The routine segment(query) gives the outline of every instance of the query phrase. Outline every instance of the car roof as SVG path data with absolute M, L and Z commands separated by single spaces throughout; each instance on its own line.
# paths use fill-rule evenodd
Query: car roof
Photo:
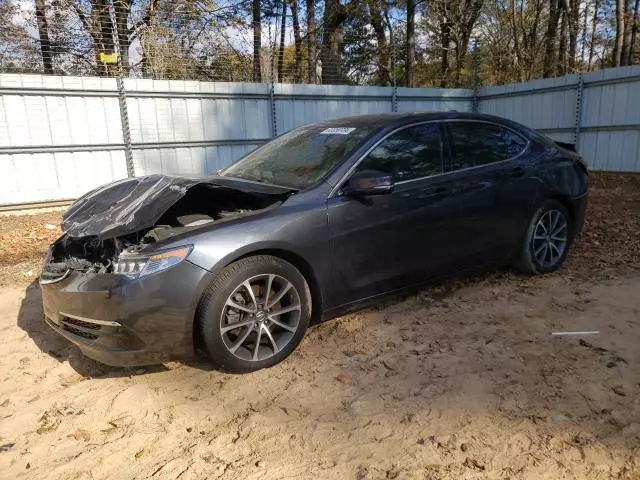
M 334 127 L 365 127 L 396 128 L 404 125 L 423 121 L 468 120 L 487 121 L 504 125 L 525 133 L 534 134 L 531 130 L 522 125 L 507 119 L 500 117 L 491 115 L 468 112 L 448 111 L 431 112 L 389 113 L 344 117 L 321 122 L 317 125 L 324 125 Z

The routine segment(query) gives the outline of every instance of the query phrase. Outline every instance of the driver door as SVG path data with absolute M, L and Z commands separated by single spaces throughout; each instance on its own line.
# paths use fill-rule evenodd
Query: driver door
M 454 233 L 458 210 L 453 192 L 449 190 L 448 181 L 443 173 L 443 146 L 441 124 L 430 122 L 403 128 L 380 141 L 357 166 L 354 173 L 366 170 L 375 170 L 392 177 L 395 187 L 392 193 L 362 197 L 349 196 L 340 191 L 328 200 L 328 218 L 332 266 L 333 292 L 331 304 L 336 307 L 358 300 L 420 283 L 429 277 L 437 277 L 443 273 L 445 262 L 454 247 L 448 240 Z

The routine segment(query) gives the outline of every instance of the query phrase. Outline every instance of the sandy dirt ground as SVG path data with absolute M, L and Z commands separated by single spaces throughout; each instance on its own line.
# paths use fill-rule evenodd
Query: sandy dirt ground
M 148 368 L 114 369 L 88 360 L 43 324 L 40 288 L 24 270 L 34 261 L 31 254 L 18 255 L 14 264 L 5 260 L 0 295 L 0 478 L 50 479 L 410 479 L 639 479 L 640 475 L 640 263 L 638 250 L 640 193 L 637 183 L 623 192 L 604 183 L 595 189 L 586 231 L 561 272 L 542 277 L 524 277 L 505 270 L 474 279 L 445 284 L 312 328 L 296 352 L 277 367 L 247 375 L 228 375 L 212 370 L 203 358 L 189 364 L 173 363 Z M 43 238 L 50 234 L 49 216 L 14 222 L 24 229 L 30 221 Z M 600 330 L 599 336 L 552 338 L 551 331 Z M 7 226 L 0 234 L 13 241 Z

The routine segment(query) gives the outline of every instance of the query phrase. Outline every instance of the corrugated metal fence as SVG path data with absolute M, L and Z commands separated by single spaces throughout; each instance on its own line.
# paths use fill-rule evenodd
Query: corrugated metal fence
M 136 175 L 160 172 L 174 174 L 203 174 L 215 172 L 274 136 L 302 124 L 338 117 L 370 113 L 448 110 L 471 111 L 476 98 L 479 111 L 508 117 L 542 131 L 559 140 L 576 141 L 579 150 L 596 170 L 640 171 L 640 67 L 627 67 L 594 73 L 481 89 L 476 96 L 473 90 L 458 89 L 325 86 L 317 85 L 254 84 L 124 79 L 126 113 L 121 110 L 116 80 L 111 78 L 63 77 L 32 75 L 0 75 L 0 205 L 74 198 L 94 187 L 127 176 L 127 141 L 130 136 L 131 166 Z
M 484 88 L 479 91 L 479 110 L 484 113 L 507 117 L 544 133 L 557 140 L 575 143 L 580 154 L 586 158 L 590 167 L 595 170 L 630 172 L 640 172 L 640 66 L 631 66 L 557 78 L 538 80 L 526 83 Z

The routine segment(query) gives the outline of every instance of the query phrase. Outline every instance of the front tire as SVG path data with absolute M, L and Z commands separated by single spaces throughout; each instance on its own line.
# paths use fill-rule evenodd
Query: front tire
M 296 267 L 281 258 L 264 255 L 258 255 L 241 259 L 227 266 L 217 277 L 204 295 L 199 310 L 199 325 L 204 346 L 213 364 L 219 369 L 234 373 L 245 373 L 273 366 L 283 360 L 293 352 L 304 336 L 311 317 L 311 294 L 306 280 Z
M 571 217 L 563 204 L 556 200 L 551 199 L 544 202 L 531 218 L 520 248 L 519 255 L 515 265 L 521 271 L 531 274 L 543 274 L 555 271 L 564 263 L 571 242 L 573 231 L 573 225 Z

